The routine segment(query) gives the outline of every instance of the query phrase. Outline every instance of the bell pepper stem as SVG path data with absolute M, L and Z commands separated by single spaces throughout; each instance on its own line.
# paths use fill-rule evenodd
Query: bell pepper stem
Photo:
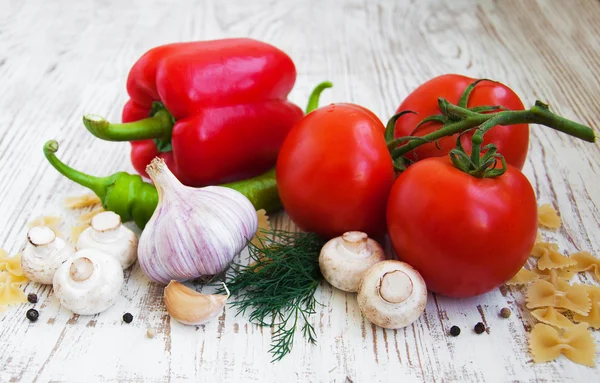
M 319 107 L 319 99 L 321 94 L 324 90 L 333 86 L 332 82 L 324 81 L 316 86 L 309 97 L 308 103 L 306 109 L 306 115 Z
M 59 146 L 58 142 L 54 140 L 50 140 L 45 143 L 43 149 L 44 154 L 49 163 L 60 173 L 69 179 L 81 185 L 90 189 L 103 201 L 106 193 L 106 188 L 112 181 L 112 177 L 97 177 L 89 175 L 74 169 L 64 163 L 58 159 L 55 153 L 58 151 Z
M 117 124 L 112 124 L 102 117 L 97 115 L 89 114 L 83 116 L 83 123 L 90 133 L 101 139 L 111 141 L 131 141 L 149 139 L 166 139 L 170 140 L 172 130 L 174 123 L 173 119 L 169 112 L 165 109 L 160 109 L 153 116 L 140 120 L 134 122 Z
M 532 109 L 519 111 L 505 110 L 494 113 L 475 113 L 441 99 L 439 104 L 444 105 L 444 113 L 461 118 L 455 122 L 448 123 L 438 130 L 429 134 L 422 136 L 422 140 L 412 140 L 405 144 L 395 148 L 391 151 L 392 159 L 397 159 L 424 144 L 434 142 L 438 139 L 466 131 L 481 126 L 483 133 L 498 125 L 537 124 L 543 125 L 588 142 L 595 142 L 595 132 L 590 128 L 586 126 L 559 116 L 550 111 L 547 104 L 537 100 Z M 489 121 L 494 123 L 484 124 Z

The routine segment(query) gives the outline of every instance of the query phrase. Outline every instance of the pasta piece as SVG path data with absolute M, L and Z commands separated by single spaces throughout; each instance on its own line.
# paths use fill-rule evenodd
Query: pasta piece
M 83 231 L 89 227 L 90 227 L 90 223 L 84 223 L 79 225 L 78 225 L 71 228 L 71 240 L 73 243 L 77 243 L 79 237 Z
M 89 212 L 81 214 L 78 219 L 80 221 L 89 223 L 94 216 L 99 213 L 105 211 L 102 207 L 98 207 Z
M 562 337 L 555 328 L 545 324 L 536 324 L 531 332 L 529 340 L 529 347 L 535 363 L 545 362 L 555 360 L 561 353 L 573 362 L 592 367 L 595 365 L 595 343 L 590 331 L 587 330 L 587 324 L 583 323 L 565 330 Z
M 535 243 L 537 244 L 538 243 L 543 242 L 543 238 L 539 230 L 538 231 L 536 237 Z
M 521 268 L 519 272 L 508 281 L 504 283 L 507 285 L 520 285 L 527 284 L 539 278 L 539 275 L 534 272 L 531 271 L 524 268 Z
M 23 276 L 16 276 L 6 271 L 0 271 L 0 305 L 8 305 L 12 304 L 23 303 L 27 301 L 26 294 L 18 287 L 23 283 L 27 282 L 29 280 Z
M 571 286 L 566 283 L 559 284 L 558 287 L 549 282 L 542 280 L 536 280 L 529 288 L 527 292 L 527 308 L 532 309 L 542 307 L 547 307 L 564 308 L 583 315 L 587 315 L 591 308 L 591 303 L 587 292 L 585 286 L 581 285 L 575 285 Z
M 593 274 L 596 281 L 600 282 L 600 260 L 587 252 L 580 252 L 572 254 L 570 258 L 576 261 L 575 265 L 569 268 L 570 271 L 577 272 L 589 271 Z
M 600 329 L 600 287 L 596 286 L 586 286 L 586 291 L 587 291 L 591 301 L 591 309 L 587 315 L 583 315 L 575 313 L 573 316 L 573 320 L 577 322 L 586 322 L 591 327 L 596 329 Z
M 540 270 L 536 268 L 532 270 L 538 277 L 540 279 L 546 280 L 557 287 L 562 284 L 567 284 L 568 286 L 568 281 L 573 277 L 575 273 L 569 270 L 565 269 L 552 269 Z
M 557 229 L 561 227 L 561 219 L 556 210 L 549 204 L 545 204 L 538 207 L 538 222 L 540 226 L 550 229 Z
M 548 307 L 531 311 L 532 316 L 539 321 L 550 325 L 559 328 L 564 329 L 569 328 L 575 326 L 570 320 L 553 307 Z
M 531 255 L 537 258 L 539 258 L 537 264 L 538 269 L 542 270 L 551 269 L 560 269 L 574 266 L 577 262 L 574 260 L 561 254 L 558 250 L 558 245 L 545 242 L 542 242 L 535 244 L 532 250 Z
M 266 214 L 266 212 L 263 208 L 257 211 L 258 220 L 258 224 L 257 231 L 251 242 L 253 244 L 258 247 L 268 239 L 265 231 L 271 231 L 271 226 L 269 221 L 269 217 Z
M 87 207 L 91 207 L 97 205 L 101 203 L 101 201 L 99 197 L 92 193 L 87 194 L 75 197 L 67 197 L 65 200 L 65 207 L 71 209 L 75 209 Z
M 17 256 L 7 257 L 7 253 L 4 249 L 0 249 L 0 271 L 5 270 L 12 274 L 16 276 L 22 276 L 23 272 L 21 268 L 21 254 L 15 255 Z

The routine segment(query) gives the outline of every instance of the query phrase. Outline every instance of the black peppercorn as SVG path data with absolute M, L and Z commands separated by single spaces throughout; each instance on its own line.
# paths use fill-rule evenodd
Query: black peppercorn
M 37 303 L 38 299 L 37 295 L 34 293 L 30 293 L 29 295 L 28 293 L 27 299 L 30 303 L 34 304 Z
M 131 323 L 133 319 L 133 315 L 130 313 L 125 313 L 122 318 L 124 322 L 129 323 Z
M 484 332 L 485 330 L 485 325 L 481 322 L 479 322 L 475 325 L 474 330 L 477 334 L 480 334 Z
M 503 308 L 502 308 L 500 312 L 500 316 L 503 318 L 509 318 L 511 314 L 511 310 L 509 308 L 505 307 Z
M 450 334 L 453 336 L 457 336 L 459 335 L 461 331 L 459 327 L 457 326 L 452 326 L 450 329 Z
M 36 322 L 37 321 L 39 317 L 39 313 L 37 310 L 33 309 L 29 309 L 26 313 L 26 317 L 32 322 Z

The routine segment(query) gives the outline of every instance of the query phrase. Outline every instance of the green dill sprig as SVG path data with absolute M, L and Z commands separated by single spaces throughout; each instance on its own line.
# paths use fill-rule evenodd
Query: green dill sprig
M 291 351 L 296 328 L 300 325 L 304 336 L 310 343 L 316 343 L 316 333 L 314 327 L 309 323 L 308 316 L 315 313 L 317 302 L 314 295 L 322 279 L 319 267 L 319 253 L 325 242 L 313 233 L 298 233 L 279 230 L 263 231 L 268 240 L 259 239 L 259 245 L 249 244 L 250 265 L 233 264 L 226 276 L 226 283 L 233 297 L 231 304 L 237 308 L 237 315 L 249 312 L 249 319 L 251 323 L 274 328 L 270 352 L 273 356 L 272 362 L 279 360 Z

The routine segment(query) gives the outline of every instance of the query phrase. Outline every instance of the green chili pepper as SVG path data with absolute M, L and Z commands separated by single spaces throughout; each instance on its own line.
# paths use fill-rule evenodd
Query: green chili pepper
M 143 229 L 155 210 L 158 202 L 158 196 L 155 186 L 142 180 L 141 176 L 120 172 L 104 177 L 97 177 L 86 174 L 72 168 L 60 161 L 55 154 L 59 146 L 57 141 L 51 140 L 45 143 L 43 150 L 46 158 L 54 168 L 66 177 L 75 182 L 92 190 L 100 199 L 104 209 L 117 213 L 124 222 L 133 220 L 139 228 Z M 275 168 L 265 173 L 249 179 L 221 185 L 238 191 L 246 196 L 257 210 L 264 209 L 268 212 L 272 212 L 281 208 L 281 203 L 278 196 L 275 174 Z

